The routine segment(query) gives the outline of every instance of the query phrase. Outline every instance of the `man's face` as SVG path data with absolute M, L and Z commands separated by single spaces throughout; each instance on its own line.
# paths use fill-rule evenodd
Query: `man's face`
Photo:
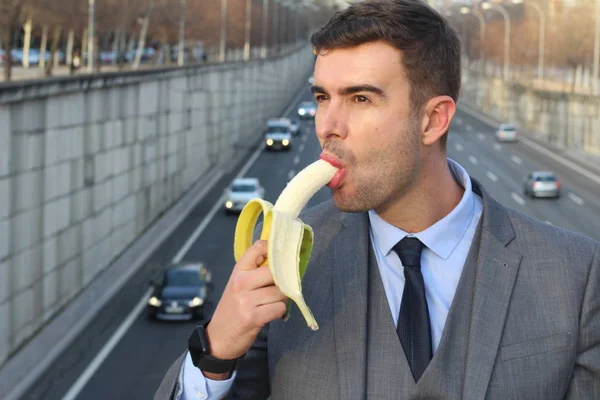
M 342 164 L 341 180 L 332 190 L 333 200 L 338 208 L 347 212 L 359 212 L 386 208 L 402 196 L 415 180 L 421 165 L 420 131 L 419 122 L 412 109 L 410 99 L 410 85 L 401 61 L 401 52 L 384 42 L 373 42 L 354 47 L 334 50 L 317 57 L 314 74 L 313 93 L 318 106 L 315 122 L 317 135 L 326 158 L 330 156 Z

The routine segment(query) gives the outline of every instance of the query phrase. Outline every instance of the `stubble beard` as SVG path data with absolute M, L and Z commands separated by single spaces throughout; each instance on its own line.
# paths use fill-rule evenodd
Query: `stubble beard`
M 405 134 L 395 143 L 382 150 L 375 151 L 368 157 L 369 161 L 361 174 L 356 169 L 352 169 L 352 187 L 345 187 L 343 183 L 340 188 L 332 190 L 332 198 L 335 205 L 341 212 L 356 213 L 384 209 L 402 195 L 413 182 L 418 173 L 419 167 L 419 144 L 418 123 L 415 119 L 405 123 Z

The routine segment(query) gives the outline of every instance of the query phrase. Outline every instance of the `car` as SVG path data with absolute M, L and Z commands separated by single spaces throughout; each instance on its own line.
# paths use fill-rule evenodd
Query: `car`
M 561 194 L 561 182 L 552 171 L 535 171 L 528 174 L 523 180 L 523 189 L 524 195 L 534 198 L 541 197 L 546 197 L 559 198 Z
M 211 273 L 202 262 L 184 263 L 172 265 L 161 272 L 158 277 L 150 281 L 150 285 L 154 288 L 147 304 L 149 320 L 188 320 L 204 318 L 204 306 L 207 300 L 209 292 L 212 288 Z
M 292 134 L 296 136 L 301 134 L 302 133 L 302 129 L 301 125 L 299 121 L 295 119 L 290 119 L 290 130 Z
M 225 191 L 225 200 L 224 207 L 226 214 L 231 214 L 235 212 L 240 212 L 250 200 L 257 198 L 264 199 L 264 189 L 258 178 L 248 177 L 244 178 L 235 178 L 230 185 Z
M 496 140 L 503 142 L 516 142 L 518 139 L 518 134 L 517 130 L 515 126 L 511 124 L 501 124 L 496 132 Z
M 268 150 L 283 150 L 290 151 L 292 144 L 292 135 L 291 120 L 288 118 L 272 118 L 267 121 L 264 133 L 264 138 L 267 151 Z
M 300 104 L 297 112 L 299 117 L 302 119 L 314 119 L 315 115 L 316 115 L 317 107 L 315 103 L 311 101 L 307 101 L 300 103 Z

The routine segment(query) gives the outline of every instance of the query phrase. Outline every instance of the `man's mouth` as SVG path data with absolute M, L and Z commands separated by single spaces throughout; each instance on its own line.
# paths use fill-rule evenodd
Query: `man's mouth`
M 343 164 L 339 159 L 332 155 L 324 152 L 322 152 L 319 158 L 327 162 L 338 169 L 338 170 L 330 181 L 327 185 L 329 188 L 334 189 L 340 186 L 346 174 L 346 169 Z

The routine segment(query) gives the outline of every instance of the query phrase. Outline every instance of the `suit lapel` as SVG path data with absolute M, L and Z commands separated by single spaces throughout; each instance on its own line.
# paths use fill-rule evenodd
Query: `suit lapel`
M 463 399 L 481 399 L 485 396 L 498 351 L 512 293 L 522 256 L 515 248 L 508 249 L 508 244 L 516 237 L 511 222 L 505 209 L 494 200 L 488 196 L 476 180 L 472 180 L 474 191 L 484 198 L 483 213 L 477 235 L 481 235 L 478 256 L 472 261 L 477 264 L 464 266 L 475 273 L 475 289 L 473 301 L 473 310 L 471 318 L 471 330 L 468 344 L 465 380 L 463 387 Z
M 366 213 L 359 214 L 342 214 L 343 229 L 335 238 L 332 245 L 334 254 L 333 267 L 333 288 L 334 308 L 333 313 L 336 350 L 340 383 L 340 393 L 342 399 L 365 399 L 367 321 L 368 262 L 369 248 L 370 244 L 368 218 Z

